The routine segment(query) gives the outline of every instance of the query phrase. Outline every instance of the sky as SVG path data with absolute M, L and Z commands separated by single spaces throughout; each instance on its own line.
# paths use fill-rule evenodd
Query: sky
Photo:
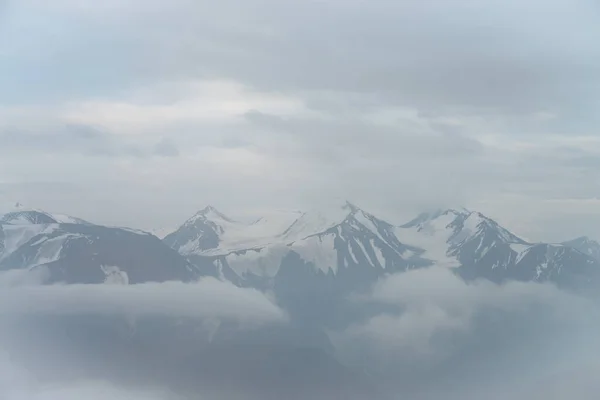
M 600 5 L 589 0 L 444 0 L 369 0 L 282 1 L 278 0 L 106 0 L 101 2 L 68 0 L 0 0 L 0 202 L 20 201 L 29 206 L 78 216 L 95 222 L 148 229 L 175 227 L 208 203 L 235 217 L 274 208 L 302 209 L 347 199 L 396 224 L 428 209 L 462 206 L 483 212 L 527 239 L 557 241 L 585 234 L 600 239 L 600 65 Z

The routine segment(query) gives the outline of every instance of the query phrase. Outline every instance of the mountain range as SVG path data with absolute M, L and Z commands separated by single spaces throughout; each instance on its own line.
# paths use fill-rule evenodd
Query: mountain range
M 25 269 L 42 273 L 36 275 L 46 283 L 125 283 L 160 282 L 174 280 L 189 281 L 197 278 L 198 274 L 190 263 L 156 237 L 148 233 L 134 229 L 101 226 L 76 218 L 23 207 L 19 205 L 13 210 L 0 216 L 0 270 Z
M 510 280 L 552 282 L 560 286 L 575 287 L 595 282 L 600 268 L 600 243 L 585 237 L 561 243 L 530 243 L 504 228 L 492 219 L 476 211 L 450 209 L 422 214 L 406 224 L 397 226 L 381 219 L 351 203 L 347 202 L 336 208 L 303 212 L 275 212 L 249 223 L 236 221 L 211 206 L 202 209 L 161 240 L 152 234 L 135 229 L 97 225 L 79 218 L 27 208 L 17 204 L 13 210 L 0 216 L 0 270 L 17 269 L 44 269 L 48 273 L 47 282 L 97 283 L 107 281 L 130 283 L 173 280 L 189 281 L 205 275 L 215 276 L 242 286 L 254 286 L 263 289 L 286 283 L 288 275 L 309 285 L 315 280 L 339 282 L 345 292 L 366 287 L 383 275 L 433 265 L 451 268 L 466 279 L 484 278 L 497 282 Z
M 348 300 L 354 294 L 366 293 L 376 281 L 390 274 L 436 265 L 453 271 L 465 280 L 484 279 L 499 283 L 508 281 L 547 282 L 575 291 L 598 288 L 600 276 L 600 244 L 586 237 L 560 243 L 529 243 L 479 212 L 456 208 L 421 214 L 406 224 L 394 225 L 348 202 L 332 209 L 301 212 L 275 212 L 251 222 L 236 221 L 210 206 L 199 211 L 162 240 L 148 232 L 128 228 L 103 226 L 77 218 L 19 206 L 0 216 L 0 271 L 24 270 L 39 283 L 126 284 L 173 281 L 190 282 L 208 275 L 240 286 L 269 292 L 290 317 L 289 323 L 281 327 L 266 326 L 250 331 L 240 331 L 219 323 L 207 338 L 198 332 L 198 322 L 158 318 L 132 321 L 114 317 L 83 316 L 33 319 L 13 328 L 34 338 L 21 344 L 21 335 L 13 335 L 17 343 L 8 343 L 18 358 L 32 353 L 79 354 L 84 360 L 103 360 L 86 371 L 87 364 L 74 364 L 70 373 L 129 382 L 144 382 L 148 377 L 193 394 L 213 386 L 218 399 L 233 385 L 244 393 L 226 397 L 245 399 L 364 398 L 387 399 L 375 384 L 382 377 L 340 361 L 327 331 L 340 332 L 352 324 L 380 314 L 385 306 Z M 51 371 L 34 363 L 28 366 L 40 377 L 51 377 Z M 489 336 L 500 335 L 502 326 L 492 320 Z M 393 378 L 408 386 L 412 377 Z M 37 350 L 30 343 L 41 343 Z
M 188 220 L 178 229 L 164 238 L 164 242 L 198 266 L 212 264 L 219 273 L 233 275 L 237 280 L 251 282 L 274 279 L 285 272 L 287 259 L 293 254 L 310 268 L 314 275 L 345 277 L 351 274 L 374 278 L 382 275 L 426 266 L 437 265 L 454 269 L 466 279 L 486 278 L 498 283 L 508 280 L 535 281 L 550 281 L 560 285 L 572 286 L 595 277 L 600 261 L 600 245 L 593 240 L 581 238 L 561 243 L 531 243 L 512 233 L 487 216 L 475 211 L 452 209 L 422 214 L 407 224 L 395 226 L 350 203 L 335 209 L 283 214 L 260 219 L 249 224 L 235 221 L 211 207 L 205 208 Z

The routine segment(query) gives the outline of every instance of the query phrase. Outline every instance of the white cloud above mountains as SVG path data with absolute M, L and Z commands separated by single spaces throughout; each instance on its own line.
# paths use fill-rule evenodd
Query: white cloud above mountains
M 89 2 L 24 0 L 8 1 L 0 13 L 0 196 L 106 223 L 151 228 L 175 225 L 209 202 L 229 211 L 257 207 L 309 208 L 325 198 L 346 198 L 400 220 L 429 207 L 461 205 L 479 210 L 520 229 L 521 234 L 539 240 L 564 240 L 580 234 L 599 236 L 600 215 L 594 207 L 575 213 L 600 196 L 598 117 L 600 53 L 592 38 L 599 36 L 598 5 L 590 1 L 445 1 L 371 1 L 279 2 L 274 0 L 176 1 L 125 1 Z

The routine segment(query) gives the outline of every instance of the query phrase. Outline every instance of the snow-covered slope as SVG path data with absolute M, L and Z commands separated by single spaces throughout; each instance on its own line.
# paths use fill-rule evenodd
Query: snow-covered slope
M 590 237 L 583 236 L 570 241 L 564 242 L 562 244 L 576 249 L 585 254 L 595 259 L 600 261 L 600 244 L 598 241 L 588 238 Z
M 155 229 L 150 229 L 148 232 L 161 239 L 163 239 L 168 235 L 172 233 L 175 229 L 171 228 L 153 228 Z
M 425 250 L 424 256 L 439 265 L 457 267 L 466 261 L 476 263 L 489 257 L 488 255 L 499 249 L 505 254 L 518 253 L 527 246 L 526 242 L 480 213 L 466 210 L 454 210 L 450 209 L 428 215 L 422 214 L 416 219 L 396 229 L 395 232 L 401 241 L 412 244 Z M 503 260 L 497 260 L 501 264 Z
M 371 280 L 387 273 L 431 265 L 438 265 L 454 268 L 467 279 L 484 278 L 500 281 L 511 279 L 545 281 L 559 281 L 564 274 L 566 281 L 570 273 L 591 274 L 594 268 L 600 269 L 597 261 L 566 245 L 529 243 L 480 213 L 467 210 L 446 210 L 421 215 L 403 226 L 394 226 L 349 203 L 333 209 L 311 211 L 299 214 L 288 214 L 283 218 L 260 225 L 262 220 L 249 224 L 234 221 L 211 207 L 207 207 L 185 223 L 180 229 L 165 238 L 165 242 L 193 261 L 204 265 L 212 263 L 224 276 L 234 276 L 241 279 L 275 278 L 286 265 L 289 254 L 294 253 L 316 273 L 335 276 L 342 274 L 368 275 Z
M 272 239 L 269 245 L 247 251 L 234 251 L 226 254 L 226 260 L 236 273 L 243 275 L 249 272 L 256 275 L 272 277 L 276 275 L 284 258 L 288 253 L 293 251 L 314 268 L 326 274 L 331 273 L 335 275 L 340 271 L 363 266 L 382 272 L 386 269 L 391 272 L 408 267 L 407 256 L 415 256 L 421 252 L 417 249 L 401 244 L 394 235 L 392 226 L 368 213 L 352 206 L 345 206 L 340 208 L 333 218 L 327 218 L 321 210 L 304 213 L 281 234 Z
M 395 231 L 400 240 L 415 245 L 424 249 L 423 257 L 430 259 L 436 264 L 456 267 L 462 276 L 469 279 L 484 278 L 499 282 L 510 280 L 563 282 L 571 284 L 573 280 L 578 280 L 597 275 L 600 270 L 600 262 L 583 254 L 572 247 L 561 244 L 529 243 L 510 232 L 491 219 L 479 213 L 466 210 L 447 210 L 427 215 L 422 215 L 413 221 L 399 228 Z
M 299 212 L 272 212 L 250 223 L 236 221 L 226 216 L 210 205 L 194 215 L 174 232 L 164 237 L 164 241 L 170 246 L 186 256 L 195 255 L 220 255 L 241 250 L 265 247 L 281 240 L 276 238 L 299 217 Z
M 115 282 L 130 283 L 153 281 L 180 280 L 184 281 L 195 279 L 199 272 L 181 256 L 153 235 L 139 231 L 94 225 L 77 218 L 58 216 L 38 210 L 21 210 L 5 214 L 0 225 L 0 271 L 19 269 L 26 271 L 39 271 L 43 269 L 46 282 L 89 283 Z
M 35 224 L 54 224 L 58 223 L 65 224 L 86 224 L 91 225 L 90 223 L 82 219 L 62 214 L 52 213 L 32 208 L 28 208 L 17 202 L 15 205 L 6 209 L 0 210 L 0 224 L 26 225 Z
M 259 219 L 253 223 L 247 224 L 234 221 L 210 207 L 203 210 L 190 219 L 178 230 L 165 238 L 165 242 L 186 256 L 212 257 L 220 263 L 226 263 L 240 277 L 250 274 L 263 277 L 274 277 L 279 270 L 283 259 L 292 251 L 298 254 L 305 262 L 309 263 L 318 271 L 335 274 L 341 269 L 359 265 L 368 265 L 379 270 L 405 268 L 408 264 L 404 256 L 418 259 L 419 249 L 402 245 L 395 236 L 393 226 L 349 203 L 327 210 L 313 210 L 302 213 L 286 213 Z

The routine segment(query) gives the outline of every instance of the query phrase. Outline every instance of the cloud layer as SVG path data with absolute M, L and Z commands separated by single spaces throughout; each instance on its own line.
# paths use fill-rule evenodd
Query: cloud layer
M 600 52 L 592 39 L 600 34 L 596 19 L 600 11 L 594 1 L 485 1 L 485 5 L 463 0 L 439 2 L 410 0 L 394 4 L 384 0 L 283 3 L 275 0 L 175 1 L 111 1 L 83 6 L 70 0 L 53 1 L 7 1 L 0 23 L 0 48 L 0 153 L 0 196 L 110 224 L 152 228 L 175 225 L 209 202 L 231 211 L 264 207 L 308 208 L 328 198 L 349 198 L 400 222 L 429 207 L 464 205 L 490 214 L 519 232 L 536 240 L 564 240 L 580 234 L 599 236 L 600 213 L 586 204 L 598 198 L 600 140 L 597 134 L 600 75 Z
M 0 317 L 21 316 L 52 315 L 100 315 L 134 317 L 161 317 L 206 319 L 238 322 L 251 325 L 284 322 L 287 318 L 285 312 L 258 290 L 239 288 L 230 283 L 211 278 L 204 278 L 196 283 L 187 284 L 179 282 L 149 283 L 134 285 L 53 285 L 45 286 L 35 285 L 33 280 L 20 277 L 12 271 L 1 274 L 3 286 L 0 296 Z
M 364 321 L 351 326 L 342 333 L 332 334 L 340 355 L 350 363 L 366 365 L 375 373 L 388 377 L 392 390 L 425 399 L 453 398 L 499 398 L 536 399 L 552 393 L 578 393 L 583 399 L 593 399 L 596 387 L 590 373 L 582 374 L 575 372 L 598 368 L 590 352 L 600 348 L 597 303 L 559 290 L 551 285 L 515 282 L 499 285 L 484 281 L 466 284 L 447 269 L 429 268 L 390 276 L 377 284 L 368 296 L 359 300 L 381 304 L 384 308 Z M 547 386 L 562 374 L 580 375 L 577 380 L 562 379 L 552 384 L 553 390 L 540 390 L 540 385 Z

